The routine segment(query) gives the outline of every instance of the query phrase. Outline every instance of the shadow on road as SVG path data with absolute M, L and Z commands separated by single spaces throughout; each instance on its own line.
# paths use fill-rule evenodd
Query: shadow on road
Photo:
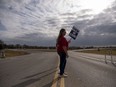
M 54 68 L 49 69 L 35 74 L 22 78 L 25 79 L 29 78 L 42 74 L 48 72 L 52 70 L 54 70 L 58 67 L 54 67 Z
M 28 80 L 27 80 L 21 83 L 17 84 L 11 87 L 25 87 L 32 84 L 33 83 L 38 81 L 44 78 L 45 77 L 50 75 L 54 73 L 55 71 L 56 73 L 56 66 L 55 68 L 49 69 L 36 74 L 28 76 L 22 79 L 30 79 Z M 48 87 L 52 85 L 52 82 L 49 83 L 42 87 Z M 45 75 L 40 75 L 42 76 L 37 77 L 37 75 L 43 74 L 46 73 Z M 36 78 L 35 79 L 32 77 L 36 76 Z M 48 72 L 50 73 L 47 73 Z
M 114 63 L 111 64 L 116 67 L 116 64 Z

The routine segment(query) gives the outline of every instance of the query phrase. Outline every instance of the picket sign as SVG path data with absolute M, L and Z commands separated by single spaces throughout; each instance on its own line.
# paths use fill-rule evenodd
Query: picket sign
M 78 29 L 74 26 L 73 25 L 71 32 L 70 30 L 69 36 L 75 40 L 78 35 L 79 31 L 79 29 Z

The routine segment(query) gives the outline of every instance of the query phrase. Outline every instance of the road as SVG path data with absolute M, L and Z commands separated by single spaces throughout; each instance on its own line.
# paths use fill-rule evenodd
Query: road
M 68 79 L 66 79 L 65 83 L 69 83 L 71 84 L 66 84 L 66 87 L 116 87 L 116 69 L 115 65 L 112 65 L 109 60 L 107 64 L 104 61 L 104 56 L 102 55 L 87 54 L 81 53 L 70 52 L 70 59 L 68 61 L 67 70 L 69 74 Z M 114 57 L 116 58 L 115 55 Z
M 58 79 L 57 76 L 58 78 L 58 56 L 56 52 L 41 52 L 35 51 L 31 53 L 32 54 L 22 56 L 14 57 L 6 59 L 1 59 L 0 62 L 0 87 L 116 87 L 116 68 L 115 64 L 111 64 L 110 59 L 108 59 L 107 64 L 104 61 L 104 57 L 103 55 L 99 55 L 91 54 L 81 53 L 70 51 L 69 52 L 69 57 L 67 60 L 66 72 L 68 73 L 68 77 L 66 78 L 62 78 Z M 116 56 L 113 56 L 113 58 L 116 58 Z

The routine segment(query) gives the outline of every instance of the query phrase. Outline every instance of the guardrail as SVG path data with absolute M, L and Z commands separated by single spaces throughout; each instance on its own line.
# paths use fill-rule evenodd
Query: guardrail
M 107 56 L 110 56 L 111 63 L 114 64 L 115 64 L 115 62 L 116 58 L 114 61 L 112 53 L 112 48 L 108 49 L 106 49 L 105 56 L 105 63 L 107 64 L 108 63 L 107 60 Z

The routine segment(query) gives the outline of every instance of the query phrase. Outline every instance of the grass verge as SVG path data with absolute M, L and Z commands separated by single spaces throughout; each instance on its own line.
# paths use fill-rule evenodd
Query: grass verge
M 19 51 L 9 50 L 5 50 L 5 57 L 11 57 L 24 55 L 29 54 L 28 52 L 23 51 Z
M 80 51 L 78 52 L 88 53 L 99 54 L 106 55 L 104 54 L 111 55 L 109 54 L 116 55 L 116 49 L 111 49 L 113 50 L 109 49 L 103 49 L 97 50 L 99 49 L 94 49 L 92 50 L 86 50 Z

